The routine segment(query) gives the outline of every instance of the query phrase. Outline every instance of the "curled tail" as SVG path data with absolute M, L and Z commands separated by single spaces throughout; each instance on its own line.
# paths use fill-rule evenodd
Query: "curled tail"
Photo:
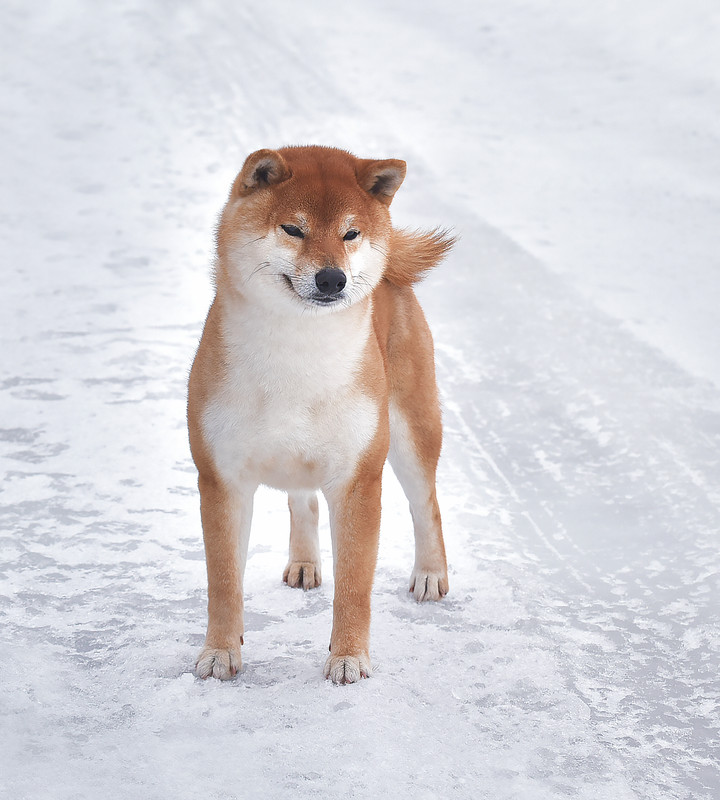
M 388 248 L 388 258 L 384 278 L 398 286 L 409 286 L 419 281 L 448 254 L 457 239 L 446 229 L 437 228 L 431 231 L 416 231 L 393 229 L 391 235 Z

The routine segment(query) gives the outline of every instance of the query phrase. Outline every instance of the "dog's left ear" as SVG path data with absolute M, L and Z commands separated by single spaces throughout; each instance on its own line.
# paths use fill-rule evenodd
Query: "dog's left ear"
M 268 149 L 261 149 L 248 156 L 239 174 L 235 180 L 232 193 L 236 196 L 246 196 L 259 189 L 265 188 L 282 182 L 291 177 L 291 172 L 284 158 L 279 152 Z
M 389 206 L 396 192 L 404 180 L 406 172 L 406 162 L 396 159 L 376 160 L 368 159 L 359 159 L 356 171 L 358 182 L 361 187 L 384 204 Z

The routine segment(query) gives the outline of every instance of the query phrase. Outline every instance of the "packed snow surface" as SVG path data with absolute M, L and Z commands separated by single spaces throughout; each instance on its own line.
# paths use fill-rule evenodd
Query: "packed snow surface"
M 0 11 L 1 141 L 0 604 L 0 795 L 24 800 L 310 797 L 662 800 L 719 798 L 720 414 L 720 14 L 717 4 L 697 0 L 579 3 L 570 0 L 459 2 L 197 2 L 29 3 L 7 0 Z M 282 585 L 289 525 L 284 496 L 266 489 L 257 499 L 246 579 L 245 669 L 233 682 L 199 681 L 191 672 L 204 635 L 206 586 L 196 482 L 184 428 L 186 378 L 210 300 L 214 221 L 234 176 L 249 151 L 295 143 L 330 144 L 367 156 L 404 158 L 410 169 L 392 209 L 398 226 L 451 226 L 462 237 L 452 256 L 418 290 L 435 336 L 446 424 L 439 487 L 450 566 L 451 594 L 440 603 L 417 605 L 406 590 L 413 554 L 411 521 L 402 494 L 388 468 L 371 632 L 376 675 L 353 686 L 335 687 L 320 675 L 329 640 L 333 586 L 327 517 L 321 523 L 325 583 L 307 594 Z

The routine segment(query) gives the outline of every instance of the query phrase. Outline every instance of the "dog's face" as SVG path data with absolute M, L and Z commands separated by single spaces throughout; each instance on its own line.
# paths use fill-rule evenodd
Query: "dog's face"
M 356 158 L 348 153 L 331 148 L 297 147 L 275 151 L 261 150 L 249 156 L 235 182 L 218 230 L 220 261 L 219 281 L 224 281 L 248 299 L 273 309 L 293 309 L 298 312 L 339 310 L 358 302 L 369 295 L 381 279 L 385 268 L 391 227 L 388 207 L 405 174 L 405 163 L 398 160 L 376 161 Z

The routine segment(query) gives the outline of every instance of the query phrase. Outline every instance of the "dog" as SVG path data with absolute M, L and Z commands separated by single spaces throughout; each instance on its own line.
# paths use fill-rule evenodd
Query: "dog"
M 446 231 L 414 232 L 392 228 L 389 207 L 406 174 L 405 161 L 362 159 L 334 147 L 307 146 L 260 150 L 249 155 L 234 183 L 217 228 L 216 290 L 189 378 L 188 421 L 191 452 L 199 474 L 200 506 L 208 576 L 208 622 L 206 640 L 196 664 L 196 676 L 230 679 L 240 670 L 243 639 L 243 585 L 254 494 L 260 483 L 287 491 L 290 514 L 289 560 L 282 577 L 289 586 L 309 590 L 321 585 L 317 489 L 322 491 L 329 507 L 335 584 L 331 641 L 323 675 L 336 683 L 353 683 L 371 674 L 369 647 L 371 591 L 378 550 L 382 470 L 387 457 L 407 496 L 414 524 L 415 560 L 409 587 L 417 601 L 438 600 L 448 592 L 447 564 L 435 483 L 442 433 L 431 333 L 411 286 L 446 255 L 455 241 Z

